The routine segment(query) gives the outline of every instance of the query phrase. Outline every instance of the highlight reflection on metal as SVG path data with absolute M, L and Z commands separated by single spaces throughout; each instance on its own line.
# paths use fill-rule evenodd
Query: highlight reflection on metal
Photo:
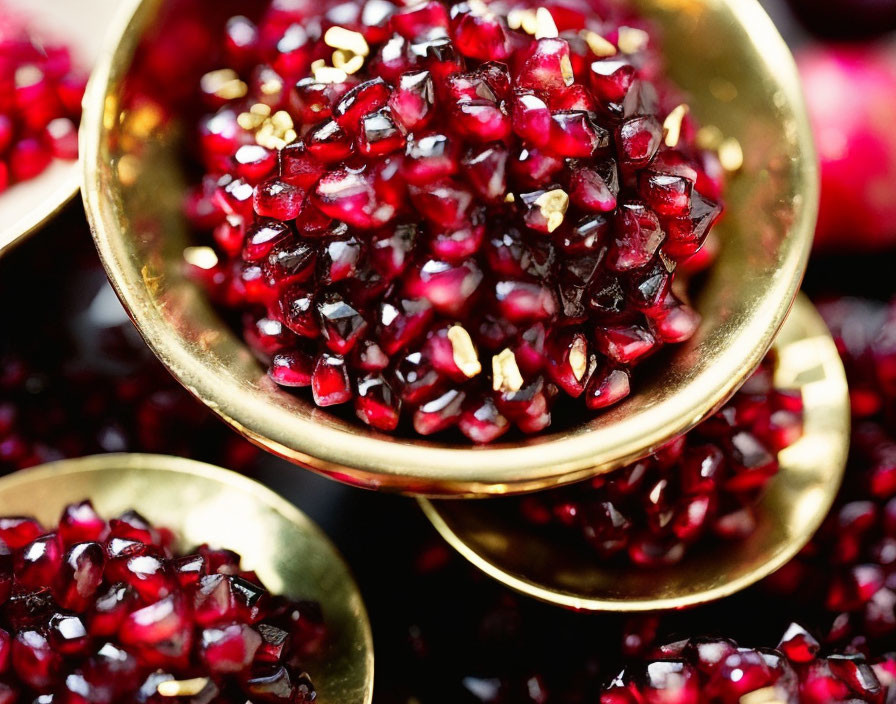
M 827 513 L 842 481 L 849 441 L 849 400 L 844 371 L 835 346 L 822 320 L 806 300 L 801 297 L 774 344 L 778 359 L 775 381 L 779 388 L 801 388 L 805 406 L 805 433 L 801 440 L 780 454 L 781 468 L 759 506 L 757 531 L 745 541 L 719 543 L 688 556 L 677 566 L 653 570 L 602 566 L 592 550 L 571 540 L 566 544 L 555 544 L 544 532 L 525 523 L 504 499 L 421 502 L 424 511 L 444 538 L 472 563 L 503 584 L 531 596 L 574 609 L 620 611 L 639 611 L 687 607 L 727 596 L 763 578 L 792 558 L 808 541 Z
M 66 504 L 89 497 L 103 517 L 111 517 L 133 507 L 155 524 L 173 529 L 186 550 L 204 542 L 238 551 L 246 568 L 255 570 L 271 591 L 319 601 L 331 634 L 323 655 L 307 664 L 322 702 L 371 704 L 373 681 L 373 642 L 368 618 L 359 590 L 345 562 L 324 533 L 297 508 L 260 484 L 230 471 L 191 460 L 161 455 L 111 454 L 55 462 L 0 478 L 0 515 L 33 515 L 46 524 L 56 522 Z
M 480 448 L 382 435 L 331 414 L 275 386 L 241 340 L 225 324 L 181 270 L 181 255 L 188 238 L 180 209 L 183 181 L 174 129 L 127 132 L 121 88 L 133 69 L 132 55 L 140 39 L 158 30 L 156 23 L 175 0 L 127 0 L 116 46 L 110 48 L 90 86 L 81 134 L 86 204 L 99 252 L 117 292 L 152 349 L 176 378 L 242 434 L 277 455 L 340 480 L 371 488 L 431 495 L 482 495 L 530 491 L 576 481 L 627 463 L 692 427 L 727 398 L 761 361 L 792 304 L 808 257 L 816 214 L 818 182 L 812 141 L 793 60 L 780 36 L 755 0 L 642 0 L 638 3 L 663 29 L 671 73 L 689 94 L 688 103 L 703 124 L 713 124 L 746 147 L 746 162 L 727 193 L 728 214 L 718 230 L 724 244 L 719 260 L 695 302 L 704 322 L 694 339 L 656 363 L 638 378 L 632 397 L 607 413 L 532 439 Z M 220 3 L 206 0 L 209 12 Z

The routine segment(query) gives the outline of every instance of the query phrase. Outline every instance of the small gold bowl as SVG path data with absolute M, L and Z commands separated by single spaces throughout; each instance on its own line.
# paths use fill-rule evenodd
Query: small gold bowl
M 35 178 L 12 186 L 0 195 L 0 256 L 38 229 L 62 209 L 78 192 L 81 180 L 81 168 L 76 161 L 55 160 L 46 170 Z M 77 3 L 47 2 L 36 3 L 32 0 L 5 0 L 3 9 L 22 14 L 38 35 L 52 40 L 62 39 L 70 46 L 75 65 L 87 70 L 97 59 L 101 49 L 96 37 L 103 32 L 107 23 L 115 13 L 117 0 L 82 0 Z
M 175 0 L 127 0 L 114 42 L 93 74 L 81 132 L 85 202 L 98 249 L 114 287 L 147 342 L 171 374 L 242 434 L 279 457 L 346 482 L 370 488 L 430 495 L 475 495 L 525 492 L 570 483 L 630 462 L 693 427 L 732 394 L 764 357 L 793 302 L 809 255 L 817 208 L 818 180 L 812 140 L 793 59 L 772 23 L 755 0 L 639 0 L 636 5 L 656 21 L 663 33 L 671 74 L 690 96 L 689 103 L 702 124 L 715 126 L 745 147 L 744 166 L 726 194 L 727 216 L 717 230 L 723 244 L 720 257 L 694 302 L 704 320 L 695 337 L 638 375 L 632 397 L 606 413 L 528 440 L 478 447 L 387 436 L 341 419 L 276 386 L 243 343 L 183 272 L 182 256 L 189 239 L 181 208 L 184 186 L 176 121 L 157 127 L 157 117 L 127 103 L 122 90 L 134 70 L 134 50 L 145 38 L 156 36 Z M 185 67 L 183 76 L 166 76 L 166 80 L 193 80 Z M 203 0 L 210 15 L 222 3 Z
M 424 512 L 443 537 L 473 564 L 507 586 L 535 598 L 578 610 L 605 611 L 645 611 L 689 607 L 733 594 L 767 576 L 793 558 L 817 530 L 830 509 L 842 481 L 849 444 L 849 395 L 844 371 L 837 349 L 822 319 L 807 300 L 801 296 L 774 344 L 777 361 L 775 380 L 777 388 L 800 389 L 804 402 L 804 437 L 780 453 L 780 469 L 757 507 L 757 530 L 747 539 L 734 542 L 719 542 L 691 552 L 676 566 L 654 569 L 602 565 L 594 552 L 574 539 L 558 545 L 545 531 L 527 524 L 507 499 L 420 501 Z
M 0 514 L 34 516 L 46 525 L 54 525 L 66 505 L 89 497 L 102 517 L 112 517 L 132 507 L 156 525 L 172 528 L 185 550 L 206 542 L 238 551 L 247 569 L 254 569 L 272 592 L 320 602 L 329 632 L 326 649 L 306 665 L 318 691 L 320 701 L 347 704 L 371 704 L 373 685 L 373 646 L 370 625 L 358 587 L 340 554 L 321 530 L 297 508 L 258 483 L 227 470 L 191 460 L 169 456 L 140 454 L 111 454 L 61 461 L 18 472 L 0 479 Z

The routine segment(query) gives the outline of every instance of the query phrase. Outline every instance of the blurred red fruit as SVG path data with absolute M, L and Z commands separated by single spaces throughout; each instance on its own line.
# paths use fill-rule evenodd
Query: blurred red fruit
M 801 51 L 798 59 L 821 165 L 822 188 L 816 246 L 825 249 L 877 250 L 896 245 L 896 198 L 893 193 L 896 180 L 896 132 L 892 129 L 896 121 L 896 52 L 881 47 L 819 45 Z

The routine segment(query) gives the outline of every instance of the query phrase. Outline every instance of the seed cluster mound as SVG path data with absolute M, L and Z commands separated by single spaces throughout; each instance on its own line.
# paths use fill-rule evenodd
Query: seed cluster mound
M 891 656 L 871 661 L 861 651 L 825 655 L 820 652 L 820 644 L 805 628 L 792 623 L 776 648 L 745 649 L 727 638 L 693 638 L 660 646 L 643 662 L 626 667 L 600 695 L 600 704 L 639 704 L 643 702 L 662 702 L 666 704 L 746 704 L 765 702 L 788 702 L 804 704 L 830 704 L 834 702 L 878 703 L 891 700 L 896 690 L 896 660 Z
M 87 501 L 67 506 L 56 528 L 48 531 L 33 518 L 0 517 L 0 704 L 47 702 L 70 704 L 263 703 L 303 704 L 315 700 L 315 690 L 300 664 L 320 649 L 326 634 L 319 606 L 310 602 L 296 602 L 269 593 L 254 572 L 242 570 L 237 553 L 204 545 L 191 555 L 174 556 L 170 531 L 155 528 L 133 510 L 106 523 Z
M 64 45 L 42 42 L 14 12 L 0 3 L 0 191 L 13 182 L 26 181 L 39 175 L 57 158 L 72 160 L 78 157 L 77 131 L 81 113 L 81 103 L 88 76 L 73 67 L 69 49 Z
M 896 424 L 896 305 L 850 297 L 824 302 L 818 306 L 833 335 L 846 368 L 850 390 L 853 421 L 850 454 L 845 480 L 835 505 L 821 529 L 802 553 L 765 582 L 778 598 L 798 593 L 802 607 L 810 609 L 823 626 L 823 643 L 842 644 L 860 638 L 889 647 L 896 632 Z
M 547 429 L 557 397 L 583 399 L 582 408 L 603 409 L 629 395 L 631 368 L 667 343 L 681 343 L 694 333 L 699 318 L 670 288 L 678 265 L 699 251 L 720 211 L 721 170 L 717 157 L 696 147 L 695 127 L 661 74 L 652 38 L 639 22 L 574 0 L 529 7 L 476 0 L 449 5 L 434 0 L 407 7 L 380 0 L 309 10 L 273 3 L 258 25 L 237 16 L 226 27 L 224 68 L 202 76 L 201 93 L 213 111 L 198 124 L 197 151 L 205 176 L 187 201 L 187 210 L 197 228 L 210 232 L 215 252 L 193 247 L 186 254 L 223 303 L 245 312 L 245 339 L 270 365 L 270 376 L 283 387 L 310 387 L 318 406 L 352 403 L 359 419 L 378 430 L 394 431 L 405 417 L 419 435 L 429 435 L 455 427 L 477 444 L 493 441 L 514 427 L 528 434 Z
M 770 356 L 723 409 L 687 434 L 671 442 L 655 454 L 615 472 L 569 488 L 541 493 L 518 500 L 523 517 L 538 527 L 559 527 L 577 532 L 602 560 L 617 558 L 645 567 L 676 564 L 691 548 L 713 537 L 729 540 L 747 538 L 756 528 L 755 504 L 778 471 L 778 452 L 796 442 L 802 434 L 803 405 L 800 392 L 774 389 L 773 380 L 774 359 Z

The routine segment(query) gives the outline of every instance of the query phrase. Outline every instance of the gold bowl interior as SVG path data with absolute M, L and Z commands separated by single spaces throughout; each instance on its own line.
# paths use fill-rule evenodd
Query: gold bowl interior
M 182 270 L 182 252 L 188 237 L 180 208 L 185 180 L 180 159 L 177 120 L 166 122 L 157 113 L 127 99 L 137 45 L 164 34 L 164 24 L 177 0 L 127 0 L 114 39 L 89 88 L 81 134 L 85 202 L 99 251 L 115 289 L 149 345 L 176 378 L 237 430 L 276 455 L 343 481 L 372 488 L 430 495 L 474 495 L 524 492 L 576 481 L 636 459 L 697 424 L 732 393 L 765 356 L 796 295 L 810 249 L 817 204 L 817 173 L 811 137 L 792 56 L 756 0 L 640 0 L 636 3 L 661 26 L 671 74 L 690 96 L 689 102 L 700 121 L 738 140 L 746 152 L 744 167 L 727 194 L 728 215 L 717 229 L 723 243 L 721 255 L 695 302 L 704 322 L 693 340 L 657 360 L 637 378 L 632 397 L 603 415 L 525 441 L 476 447 L 386 436 L 317 408 L 310 401 L 277 388 L 240 339 L 226 325 Z M 197 0 L 206 5 L 210 16 L 229 1 Z M 182 76 L 166 76 L 170 82 L 194 79 L 185 63 Z
M 781 468 L 758 506 L 756 531 L 747 540 L 716 543 L 688 554 L 677 566 L 658 569 L 641 569 L 602 565 L 591 550 L 573 539 L 559 544 L 546 533 L 525 523 L 506 499 L 470 501 L 421 501 L 423 510 L 445 539 L 476 566 L 508 586 L 533 597 L 579 610 L 640 611 L 688 607 L 727 596 L 769 575 L 792 558 L 809 541 L 831 507 L 842 480 L 849 443 L 849 401 L 845 375 L 836 347 L 820 317 L 804 298 L 799 299 L 774 345 L 778 360 L 775 378 L 777 388 L 801 389 L 805 408 L 803 438 L 779 454 Z
M 329 633 L 326 649 L 307 666 L 323 703 L 368 704 L 372 701 L 373 675 L 373 645 L 369 622 L 360 592 L 344 560 L 323 532 L 297 508 L 260 484 L 229 471 L 187 459 L 159 455 L 115 454 L 60 461 L 0 478 L 0 515 L 32 515 L 47 525 L 54 525 L 66 505 L 89 497 L 102 517 L 110 518 L 132 507 L 157 525 L 173 529 L 185 550 L 206 542 L 239 552 L 247 569 L 254 570 L 272 592 L 320 602 Z

